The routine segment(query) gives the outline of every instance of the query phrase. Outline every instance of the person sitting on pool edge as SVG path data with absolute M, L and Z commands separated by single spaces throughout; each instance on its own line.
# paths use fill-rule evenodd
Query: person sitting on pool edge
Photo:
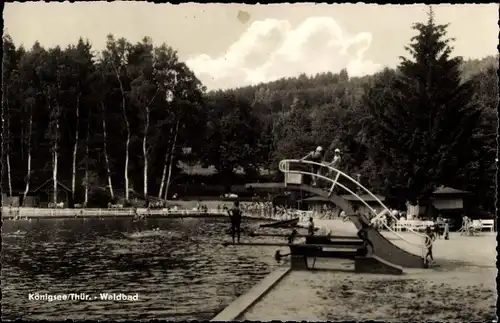
M 242 213 L 240 208 L 239 205 L 239 201 L 235 201 L 233 207 L 229 210 L 227 211 L 230 218 L 231 224 L 231 228 L 232 240 L 234 244 L 235 242 L 235 236 L 237 232 L 237 240 L 239 244 L 240 242 L 240 237 Z

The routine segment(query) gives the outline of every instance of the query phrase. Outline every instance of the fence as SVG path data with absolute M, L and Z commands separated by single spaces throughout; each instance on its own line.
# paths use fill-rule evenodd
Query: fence
M 96 208 L 74 209 L 64 208 L 20 208 L 2 207 L 2 216 L 13 217 L 55 217 L 102 217 L 106 216 L 115 217 L 129 217 L 136 215 L 158 215 L 162 216 L 177 215 L 223 215 L 224 213 L 216 209 L 210 209 L 206 212 L 195 210 L 189 210 L 183 209 L 179 210 L 165 209 L 152 209 L 140 208 L 136 209 L 128 208 L 114 208 L 110 209 Z
M 137 208 L 136 210 L 132 208 L 111 208 L 107 209 L 99 208 L 72 209 L 68 208 L 54 208 L 2 207 L 2 217 L 9 217 L 31 218 L 42 217 L 127 217 L 131 217 L 135 215 L 158 216 L 201 216 L 205 215 L 212 216 L 226 216 L 228 212 L 221 209 L 209 209 L 205 212 L 201 210 L 193 209 L 157 209 Z M 274 219 L 271 210 L 265 209 L 258 210 L 243 211 L 243 217 L 253 218 Z

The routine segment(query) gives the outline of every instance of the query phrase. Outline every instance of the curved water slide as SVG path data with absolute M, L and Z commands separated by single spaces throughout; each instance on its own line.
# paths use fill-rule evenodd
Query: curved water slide
M 375 221 L 384 215 L 387 216 L 393 216 L 388 208 L 370 191 L 348 175 L 330 166 L 309 161 L 293 160 L 284 160 L 279 163 L 279 168 L 285 175 L 285 183 L 268 183 L 248 184 L 248 187 L 255 188 L 280 188 L 306 191 L 329 200 L 343 210 L 348 218 L 353 222 L 357 229 L 361 229 L 361 221 L 370 222 L 366 216 L 358 214 L 354 211 L 353 207 L 349 201 L 333 193 L 336 185 L 350 194 L 354 196 L 367 207 L 371 214 L 371 222 Z M 384 224 L 386 231 L 394 239 L 390 240 L 373 227 L 368 228 L 368 236 L 374 245 L 375 249 L 375 255 L 383 259 L 388 262 L 408 268 L 424 268 L 424 260 L 423 256 L 426 248 L 424 235 L 415 231 L 410 227 L 406 228 L 408 233 L 411 233 L 412 237 L 404 237 Z M 379 203 L 383 211 L 379 213 L 358 195 L 339 181 L 341 177 L 353 183 L 363 192 L 367 194 Z M 303 175 L 314 176 L 332 184 L 329 190 L 302 184 L 302 179 Z M 332 178 L 306 171 L 300 166 L 305 164 L 316 165 L 327 169 L 326 173 L 334 176 Z M 300 174 L 293 181 L 288 174 Z M 291 169 L 291 165 L 296 166 Z M 396 244 L 392 243 L 393 240 Z

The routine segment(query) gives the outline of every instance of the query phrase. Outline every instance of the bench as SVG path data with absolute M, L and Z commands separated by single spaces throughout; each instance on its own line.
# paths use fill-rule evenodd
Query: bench
M 341 249 L 339 245 L 330 247 L 326 246 L 311 248 L 295 245 L 294 247 L 290 246 L 291 252 L 291 265 L 292 269 L 306 270 L 313 269 L 317 258 L 338 258 L 354 260 L 355 268 L 355 272 L 362 273 L 390 274 L 401 275 L 403 271 L 402 267 L 389 263 L 374 255 L 369 256 L 366 247 L 352 248 L 355 246 L 342 246 L 345 247 L 350 247 L 350 249 Z M 308 262 L 308 257 L 312 257 L 314 258 L 312 266 L 310 268 Z
M 338 246 L 333 245 L 330 247 L 318 247 L 314 248 L 308 247 L 302 247 L 298 245 L 294 246 L 290 246 L 291 266 L 295 269 L 310 269 L 308 262 L 308 257 L 314 257 L 313 263 L 311 268 L 314 268 L 315 263 L 317 258 L 336 258 L 349 259 L 354 260 L 358 256 L 366 256 L 367 252 L 366 248 L 363 247 L 359 248 L 349 247 L 351 248 L 342 248 Z
M 414 231 L 425 231 L 428 225 L 429 226 L 433 227 L 434 223 L 433 221 L 432 221 L 410 220 L 398 220 L 397 222 L 393 224 L 393 230 L 394 230 L 398 232 L 402 231 L 406 231 L 410 229 Z
M 492 219 L 482 219 L 478 221 L 480 221 L 482 225 L 482 229 L 490 229 L 490 232 L 493 232 L 494 230 L 494 220 Z

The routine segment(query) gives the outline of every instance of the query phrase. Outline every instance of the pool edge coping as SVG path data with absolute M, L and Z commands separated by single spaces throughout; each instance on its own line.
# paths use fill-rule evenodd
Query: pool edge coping
M 262 280 L 245 293 L 232 302 L 220 312 L 211 320 L 212 322 L 221 321 L 235 321 L 240 317 L 267 294 L 284 278 L 292 271 L 292 267 L 284 268 L 277 269 L 269 274 Z

